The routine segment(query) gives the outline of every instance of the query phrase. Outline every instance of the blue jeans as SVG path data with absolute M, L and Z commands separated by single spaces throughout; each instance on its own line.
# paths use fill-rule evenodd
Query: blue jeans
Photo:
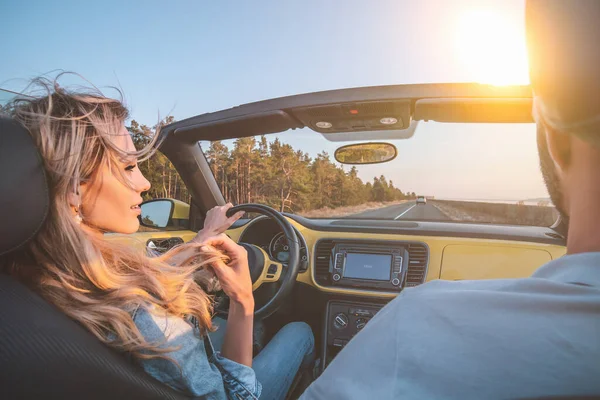
M 260 399 L 273 400 L 284 399 L 299 369 L 311 366 L 314 359 L 314 337 L 310 326 L 303 322 L 294 322 L 286 325 L 280 330 L 254 359 L 252 367 L 256 374 L 258 380 L 262 385 L 262 391 Z M 213 325 L 217 326 L 218 330 L 209 334 L 215 350 L 220 351 L 223 343 L 227 321 L 218 317 L 213 320 Z

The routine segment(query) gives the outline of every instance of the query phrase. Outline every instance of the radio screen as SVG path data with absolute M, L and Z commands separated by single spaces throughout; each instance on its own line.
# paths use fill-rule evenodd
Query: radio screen
M 374 280 L 389 281 L 391 276 L 392 255 L 370 254 L 347 253 L 344 271 L 344 277 L 349 278 L 369 280 Z

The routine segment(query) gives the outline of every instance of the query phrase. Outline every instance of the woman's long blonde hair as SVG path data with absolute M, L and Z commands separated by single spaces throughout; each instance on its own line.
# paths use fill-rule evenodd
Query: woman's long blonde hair
M 147 343 L 134 323 L 132 313 L 137 306 L 147 307 L 179 317 L 195 317 L 203 333 L 211 330 L 212 300 L 200 285 L 211 275 L 204 267 L 223 255 L 216 252 L 201 252 L 197 244 L 183 245 L 159 257 L 149 258 L 143 251 L 101 239 L 87 233 L 75 220 L 68 198 L 69 193 L 78 190 L 80 182 L 94 183 L 95 175 L 102 165 L 117 165 L 116 160 L 134 156 L 140 160 L 153 155 L 159 133 L 155 134 L 149 145 L 134 153 L 126 153 L 113 143 L 110 136 L 118 134 L 129 113 L 121 101 L 104 97 L 97 89 L 76 92 L 63 89 L 54 81 L 38 78 L 33 86 L 45 90 L 42 96 L 16 99 L 9 108 L 11 115 L 28 129 L 36 142 L 44 162 L 50 193 L 50 207 L 47 219 L 37 236 L 20 251 L 0 259 L 0 268 L 23 281 L 69 316 L 83 325 L 100 340 L 118 349 L 142 358 L 160 356 L 169 350 L 159 348 L 160 343 Z M 191 247 L 198 251 L 190 252 Z

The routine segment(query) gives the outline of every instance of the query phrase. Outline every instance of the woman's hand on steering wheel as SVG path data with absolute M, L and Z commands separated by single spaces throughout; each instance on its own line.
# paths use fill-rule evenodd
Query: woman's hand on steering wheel
M 205 242 L 208 238 L 216 236 L 225 232 L 234 223 L 244 215 L 243 211 L 238 212 L 230 217 L 227 217 L 227 211 L 234 206 L 231 202 L 223 206 L 217 206 L 208 211 L 204 223 L 204 227 L 199 231 L 197 235 L 192 241 L 200 243 Z
M 220 283 L 222 289 L 229 298 L 234 302 L 244 307 L 253 311 L 254 307 L 254 299 L 252 291 L 252 282 L 249 269 L 247 251 L 224 234 L 208 238 L 202 243 L 215 248 L 228 256 L 231 260 L 226 264 L 220 260 L 214 262 L 211 266 Z
M 285 270 L 282 264 L 270 259 L 264 250 L 255 244 L 243 243 L 243 247 L 238 245 L 224 235 L 219 236 L 216 242 L 211 240 L 197 240 L 203 231 L 195 238 L 196 242 L 212 244 L 236 258 L 237 262 L 229 265 L 219 264 L 214 270 L 220 281 L 224 293 L 232 300 L 229 312 L 217 304 L 216 311 L 223 316 L 230 315 L 231 306 L 243 301 L 248 302 L 254 308 L 254 300 L 252 296 L 253 283 L 255 291 L 262 282 L 278 282 L 276 292 L 254 312 L 254 318 L 260 320 L 269 316 L 279 309 L 279 308 L 291 294 L 299 272 L 301 262 L 300 253 L 301 245 L 294 227 L 283 214 L 272 208 L 261 204 L 244 204 L 233 207 L 229 205 L 215 208 L 212 214 L 225 212 L 225 218 L 229 213 L 229 221 L 225 224 L 210 225 L 226 229 L 241 216 L 241 212 L 250 212 L 260 214 L 272 219 L 281 229 L 288 242 L 289 250 L 289 258 Z M 210 229 L 208 222 L 204 227 Z

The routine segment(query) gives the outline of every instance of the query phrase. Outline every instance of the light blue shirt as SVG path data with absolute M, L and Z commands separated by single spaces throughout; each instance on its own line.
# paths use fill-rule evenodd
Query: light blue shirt
M 177 363 L 179 367 L 171 361 L 161 358 L 155 358 L 139 361 L 146 372 L 158 380 L 180 391 L 207 399 L 258 399 L 262 388 L 253 369 L 223 357 L 217 352 L 213 350 L 209 338 L 201 338 L 196 327 L 191 323 L 181 318 L 166 315 L 166 313 L 139 307 L 135 312 L 133 318 L 136 325 L 146 340 L 151 343 L 160 344 L 160 348 L 175 348 L 175 350 L 165 354 Z
M 348 344 L 304 394 L 301 399 L 502 399 L 544 396 L 600 394 L 600 252 L 563 256 L 538 269 L 530 278 L 480 281 L 433 281 L 415 288 L 406 289 L 378 313 L 356 337 Z

